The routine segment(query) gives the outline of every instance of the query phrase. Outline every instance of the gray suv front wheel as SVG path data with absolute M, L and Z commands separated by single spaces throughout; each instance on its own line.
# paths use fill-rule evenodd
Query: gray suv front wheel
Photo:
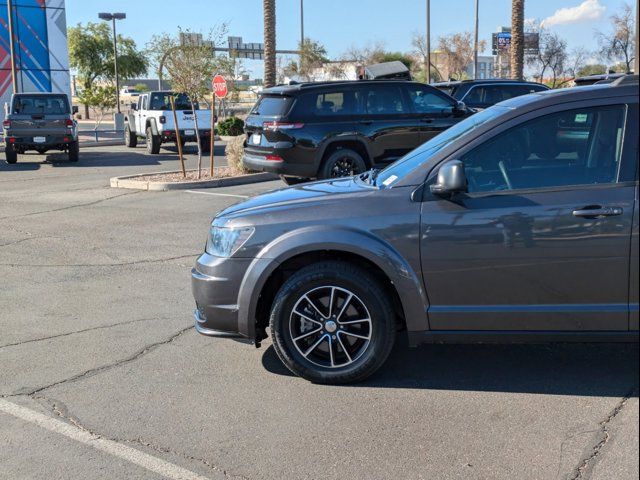
M 271 314 L 270 327 L 275 350 L 282 361 L 293 373 L 316 383 L 338 384 L 349 383 L 363 380 L 372 374 L 384 363 L 392 348 L 395 337 L 395 318 L 392 304 L 380 283 L 369 272 L 354 265 L 344 262 L 327 261 L 310 265 L 297 272 L 288 279 L 277 294 Z

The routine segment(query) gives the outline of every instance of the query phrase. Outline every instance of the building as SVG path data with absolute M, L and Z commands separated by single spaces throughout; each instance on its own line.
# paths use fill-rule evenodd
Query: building
M 64 0 L 12 0 L 12 19 L 14 34 L 14 47 L 17 72 L 17 90 L 23 92 L 58 92 L 70 95 L 70 86 L 69 63 L 66 33 L 66 17 Z M 0 0 L 0 102 L 3 106 L 13 92 L 11 66 L 10 43 L 7 0 Z M 0 115 L 4 118 L 4 109 L 2 109 Z

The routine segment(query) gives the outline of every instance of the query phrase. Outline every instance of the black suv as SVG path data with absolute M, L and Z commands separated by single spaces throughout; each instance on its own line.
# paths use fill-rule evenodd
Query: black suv
M 508 99 L 532 93 L 548 90 L 549 88 L 543 84 L 532 82 L 528 82 L 506 79 L 487 79 L 485 80 L 470 80 L 443 82 L 434 84 L 434 86 L 459 101 L 464 102 L 467 107 L 478 110 L 487 108 L 495 104 Z
M 280 174 L 285 182 L 291 184 L 307 178 L 328 178 L 355 175 L 377 166 L 390 163 L 473 113 L 462 104 L 434 87 L 416 82 L 393 80 L 355 81 L 293 84 L 265 89 L 246 120 L 245 131 L 247 135 L 243 162 L 249 169 Z

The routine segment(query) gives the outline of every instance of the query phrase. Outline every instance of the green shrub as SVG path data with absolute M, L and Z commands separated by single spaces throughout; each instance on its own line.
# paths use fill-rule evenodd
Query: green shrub
M 235 136 L 243 134 L 244 125 L 244 121 L 239 118 L 235 117 L 230 117 L 222 121 L 218 122 L 217 128 L 219 135 L 230 136 Z

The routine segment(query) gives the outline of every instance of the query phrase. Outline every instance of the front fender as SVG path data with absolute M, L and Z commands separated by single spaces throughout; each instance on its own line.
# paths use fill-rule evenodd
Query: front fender
M 390 244 L 366 231 L 341 227 L 317 226 L 292 231 L 276 239 L 264 247 L 250 265 L 242 281 L 238 296 L 239 324 L 239 332 L 251 338 L 255 338 L 255 323 L 258 298 L 269 277 L 281 264 L 294 257 L 302 254 L 323 251 L 339 251 L 358 255 L 374 263 L 387 275 L 395 287 L 401 302 L 409 331 L 423 331 L 428 329 L 427 315 L 428 301 L 420 276 Z

